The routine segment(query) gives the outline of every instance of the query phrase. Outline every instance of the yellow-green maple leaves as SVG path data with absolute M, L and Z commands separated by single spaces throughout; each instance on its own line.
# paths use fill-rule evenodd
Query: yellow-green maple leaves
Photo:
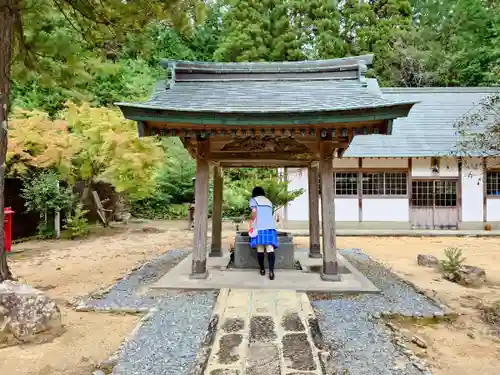
M 121 113 L 116 110 L 104 108 L 94 108 L 87 104 L 77 105 L 69 102 L 65 110 L 61 112 L 56 120 L 51 120 L 47 114 L 39 111 L 27 112 L 16 112 L 11 122 L 8 157 L 9 172 L 13 175 L 22 175 L 34 168 L 47 168 L 56 169 L 64 179 L 71 183 L 78 181 L 89 183 L 99 181 L 108 182 L 119 192 L 132 199 L 136 199 L 147 196 L 155 190 L 155 176 L 163 160 L 163 150 L 155 138 L 138 138 L 135 122 L 123 119 Z

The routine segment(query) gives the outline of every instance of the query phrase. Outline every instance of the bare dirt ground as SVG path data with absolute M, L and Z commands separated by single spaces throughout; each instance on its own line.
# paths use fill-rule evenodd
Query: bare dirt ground
M 51 374 L 88 375 L 95 364 L 109 357 L 139 321 L 139 316 L 84 312 L 78 314 L 68 306 L 74 299 L 111 285 L 138 265 L 156 257 L 171 249 L 191 247 L 192 233 L 185 230 L 186 222 L 130 223 L 126 229 L 119 226 L 115 229 L 99 230 L 99 234 L 80 241 L 31 241 L 14 246 L 15 255 L 10 256 L 12 272 L 20 279 L 43 290 L 60 303 L 67 332 L 53 342 L 40 345 L 26 345 L 0 349 L 0 374 L 47 375 Z M 343 248 L 352 247 L 360 248 L 376 259 L 389 266 L 392 270 L 423 288 L 436 291 L 437 296 L 451 307 L 464 314 L 454 323 L 409 328 L 425 339 L 429 345 L 428 358 L 435 375 L 470 374 L 477 373 L 488 375 L 498 374 L 500 365 L 499 343 L 489 332 L 488 326 L 481 322 L 479 312 L 475 307 L 479 301 L 490 301 L 500 297 L 500 239 L 463 238 L 396 238 L 344 237 L 338 239 L 338 246 Z M 489 278 L 489 284 L 477 290 L 462 287 L 440 279 L 436 271 L 416 266 L 416 256 L 419 252 L 441 256 L 443 248 L 455 245 L 462 248 L 469 264 L 485 268 Z M 234 225 L 224 223 L 223 245 L 226 249 L 234 236 Z M 308 238 L 296 238 L 298 246 L 308 245 Z M 158 228 L 160 232 L 143 230 L 144 226 Z
M 59 302 L 67 330 L 64 334 L 53 342 L 40 345 L 26 345 L 0 349 L 0 374 L 47 375 L 57 374 L 72 375 L 89 375 L 96 364 L 105 359 L 117 349 L 123 340 L 133 329 L 139 321 L 139 316 L 81 312 L 76 312 L 68 306 L 74 299 L 111 285 L 138 265 L 155 258 L 171 249 L 189 247 L 192 236 L 191 232 L 174 228 L 159 233 L 143 232 L 142 227 L 162 228 L 162 223 L 157 224 L 129 224 L 126 229 L 117 224 L 116 229 L 96 230 L 100 233 L 82 241 L 63 240 L 57 241 L 31 241 L 14 245 L 14 251 L 20 251 L 9 257 L 14 276 L 44 291 Z
M 476 308 L 479 303 L 489 303 L 500 299 L 500 239 L 492 238 L 452 238 L 448 237 L 434 238 L 410 238 L 398 237 L 388 238 L 366 237 L 338 237 L 337 242 L 338 248 L 359 248 L 376 260 L 385 265 L 397 274 L 426 290 L 433 291 L 436 297 L 461 315 L 456 322 L 422 326 L 405 326 L 413 333 L 425 339 L 429 347 L 425 356 L 435 375 L 474 374 L 495 375 L 500 373 L 500 340 L 481 319 L 480 310 Z M 486 269 L 488 283 L 479 289 L 468 288 L 442 279 L 436 270 L 417 266 L 416 256 L 421 253 L 435 255 L 440 259 L 444 259 L 443 250 L 447 247 L 456 247 L 461 248 L 466 259 L 465 263 Z M 294 239 L 299 246 L 307 247 L 309 239 L 304 237 Z

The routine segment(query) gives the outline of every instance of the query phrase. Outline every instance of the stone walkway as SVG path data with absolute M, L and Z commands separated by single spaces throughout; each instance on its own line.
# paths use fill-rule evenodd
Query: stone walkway
M 293 291 L 275 290 L 264 290 L 221 289 L 213 315 L 218 317 L 218 328 L 204 375 L 305 375 L 322 374 L 321 368 L 326 365 L 328 355 L 323 354 L 314 332 L 315 316 L 307 294 Z

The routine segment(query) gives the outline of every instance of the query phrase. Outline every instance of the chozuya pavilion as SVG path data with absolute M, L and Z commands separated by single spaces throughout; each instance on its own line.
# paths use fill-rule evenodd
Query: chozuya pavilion
M 332 157 L 340 157 L 356 134 L 390 134 L 393 120 L 407 115 L 415 102 L 398 102 L 386 99 L 372 89 L 369 81 L 365 77 L 366 67 L 372 63 L 373 54 L 339 59 L 296 62 L 218 63 L 179 61 L 163 61 L 162 65 L 167 71 L 167 80 L 158 83 L 151 98 L 145 102 L 133 103 L 117 103 L 126 118 L 137 121 L 139 137 L 158 136 L 179 137 L 196 162 L 194 247 L 192 257 L 191 279 L 208 277 L 207 265 L 208 194 L 210 171 L 213 167 L 214 193 L 212 216 L 212 243 L 209 256 L 221 256 L 222 168 L 243 167 L 308 167 L 309 185 L 309 199 L 310 257 L 317 258 L 323 256 L 321 279 L 335 281 L 340 279 L 337 261 Z M 319 194 L 321 194 L 322 224 L 322 254 L 320 248 Z

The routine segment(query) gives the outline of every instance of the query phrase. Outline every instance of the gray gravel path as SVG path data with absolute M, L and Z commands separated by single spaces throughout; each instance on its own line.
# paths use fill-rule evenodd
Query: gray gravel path
M 217 292 L 194 292 L 172 291 L 160 296 L 148 296 L 143 293 L 143 288 L 156 281 L 187 256 L 190 252 L 183 250 L 172 250 L 162 256 L 143 265 L 134 270 L 106 291 L 95 293 L 84 300 L 76 307 L 79 311 L 138 312 L 149 312 L 132 336 L 125 341 L 115 358 L 111 362 L 116 364 L 111 374 L 115 375 L 187 375 L 194 364 L 202 341 L 206 333 L 216 300 Z
M 160 303 L 161 297 L 153 297 L 142 294 L 141 288 L 156 281 L 164 275 L 172 268 L 183 260 L 190 253 L 185 250 L 172 250 L 157 258 L 139 267 L 124 277 L 109 289 L 98 296 L 95 294 L 85 299 L 76 306 L 77 311 L 107 311 L 146 312 L 154 306 Z
M 195 362 L 198 350 L 206 332 L 214 305 L 216 301 L 216 292 L 178 292 L 163 296 L 161 301 L 157 307 L 158 311 L 145 321 L 133 337 L 122 346 L 118 359 L 118 363 L 111 374 L 115 375 L 187 375 Z
M 389 333 L 383 322 L 377 319 L 381 313 L 392 313 L 406 315 L 429 316 L 440 315 L 444 313 L 435 303 L 424 296 L 417 293 L 415 289 L 405 283 L 384 267 L 370 258 L 358 249 L 340 251 L 343 255 L 381 290 L 381 294 L 365 294 L 352 298 L 313 301 L 312 304 L 316 311 L 324 338 L 332 347 L 334 360 L 338 366 L 340 375 L 342 370 L 347 369 L 347 374 L 356 375 L 411 375 L 432 374 L 427 369 L 418 369 L 412 360 L 403 354 L 400 348 L 393 344 Z

